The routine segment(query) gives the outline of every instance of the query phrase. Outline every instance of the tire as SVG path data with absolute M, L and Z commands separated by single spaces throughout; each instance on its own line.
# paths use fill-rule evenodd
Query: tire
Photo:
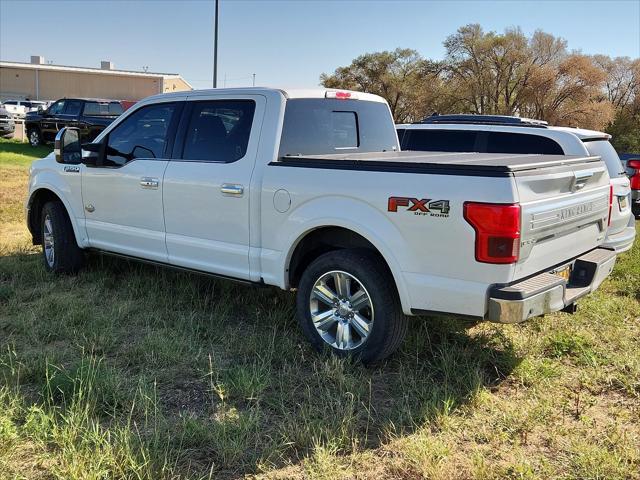
M 393 278 L 381 259 L 370 251 L 361 249 L 346 249 L 326 253 L 314 260 L 303 273 L 298 288 L 296 303 L 298 321 L 305 336 L 318 351 L 329 349 L 333 353 L 339 356 L 350 356 L 369 364 L 383 360 L 397 350 L 406 335 L 408 320 L 402 311 Z M 350 290 L 351 296 L 345 291 Z
M 36 128 L 34 128 L 29 130 L 28 135 L 29 142 L 32 147 L 36 147 L 42 144 L 42 141 L 40 131 Z
M 41 222 L 43 260 L 45 268 L 49 272 L 60 274 L 77 272 L 83 266 L 84 260 L 84 252 L 78 247 L 71 223 L 65 208 L 60 201 L 47 202 L 42 209 Z

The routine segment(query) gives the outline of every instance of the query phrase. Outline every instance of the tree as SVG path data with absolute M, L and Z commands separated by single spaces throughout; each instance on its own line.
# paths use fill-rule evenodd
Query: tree
M 566 53 L 566 41 L 537 30 L 529 40 L 519 28 L 507 29 L 503 35 L 492 32 L 485 33 L 478 24 L 463 26 L 445 40 L 446 55 L 445 60 L 448 81 L 454 83 L 459 102 L 470 113 L 516 115 L 525 107 L 530 95 L 531 80 L 540 69 L 550 65 L 557 64 Z
M 629 57 L 618 57 L 614 58 L 604 55 L 595 55 L 592 57 L 594 62 L 605 74 L 604 90 L 607 100 L 612 103 L 613 107 L 617 110 L 623 110 L 634 102 L 635 98 L 640 87 L 640 59 L 631 60 Z
M 576 126 L 601 130 L 608 125 L 613 129 L 640 126 L 634 119 L 640 119 L 640 59 L 633 60 L 626 57 L 611 58 L 605 55 L 590 56 L 568 52 L 566 40 L 538 30 L 529 37 L 518 28 L 506 29 L 503 33 L 485 32 L 477 23 L 461 27 L 444 41 L 446 52 L 443 62 L 424 59 L 416 50 L 408 49 L 370 53 L 359 56 L 349 66 L 337 68 L 332 75 L 321 75 L 321 82 L 325 87 L 361 90 L 383 96 L 388 102 L 396 122 L 401 123 L 419 120 L 431 112 L 517 115 L 545 120 L 556 125 Z
M 415 50 L 399 48 L 395 50 L 364 54 L 356 58 L 349 66 L 337 68 L 333 74 L 329 75 L 323 73 L 320 78 L 321 84 L 328 88 L 353 89 L 382 96 L 388 101 L 391 111 L 396 122 L 401 123 L 415 121 L 424 117 L 429 105 L 431 96 L 430 92 L 438 87 L 430 83 L 426 80 L 432 78 L 436 80 L 438 67 L 436 63 L 425 61 Z

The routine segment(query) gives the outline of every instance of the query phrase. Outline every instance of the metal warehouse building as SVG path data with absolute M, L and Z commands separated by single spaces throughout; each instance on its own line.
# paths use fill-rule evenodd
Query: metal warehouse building
M 91 68 L 46 64 L 43 57 L 32 55 L 30 63 L 0 61 L 0 101 L 29 99 L 51 101 L 66 97 L 84 97 L 136 101 L 154 94 L 177 91 L 192 90 L 191 86 L 178 74 L 117 70 L 110 61 L 101 61 L 101 68 Z

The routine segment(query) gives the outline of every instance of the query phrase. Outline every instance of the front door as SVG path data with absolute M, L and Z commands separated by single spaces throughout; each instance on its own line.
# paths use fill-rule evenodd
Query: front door
M 40 125 L 42 140 L 46 142 L 53 142 L 58 130 L 58 124 L 61 120 L 61 116 L 65 108 L 66 100 L 59 100 L 51 105 L 43 115 Z
M 160 262 L 167 262 L 162 201 L 163 189 L 162 181 L 170 153 L 172 133 L 179 118 L 181 103 L 172 102 L 148 105 L 138 109 L 128 116 L 111 131 L 103 141 L 107 141 L 106 152 L 101 165 L 84 168 L 82 182 L 82 194 L 85 211 L 86 229 L 90 245 L 95 248 Z
M 167 167 L 164 179 L 164 201 L 166 240 L 169 262 L 175 265 L 242 279 L 250 279 L 249 258 L 249 232 L 250 184 L 258 149 L 258 143 L 265 104 L 264 97 L 257 95 L 228 96 L 222 95 L 205 100 L 200 97 L 190 98 L 186 103 L 181 129 L 176 141 L 172 160 Z

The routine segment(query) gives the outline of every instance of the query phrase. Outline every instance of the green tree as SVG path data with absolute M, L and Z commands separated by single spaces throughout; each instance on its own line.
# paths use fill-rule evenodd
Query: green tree
M 419 120 L 433 107 L 433 92 L 437 90 L 438 85 L 429 82 L 429 78 L 438 83 L 438 64 L 424 60 L 415 50 L 399 48 L 395 50 L 364 54 L 354 59 L 350 65 L 337 68 L 333 74 L 322 74 L 320 80 L 322 85 L 329 88 L 351 89 L 379 95 L 385 98 L 388 102 L 395 121 L 401 123 Z

